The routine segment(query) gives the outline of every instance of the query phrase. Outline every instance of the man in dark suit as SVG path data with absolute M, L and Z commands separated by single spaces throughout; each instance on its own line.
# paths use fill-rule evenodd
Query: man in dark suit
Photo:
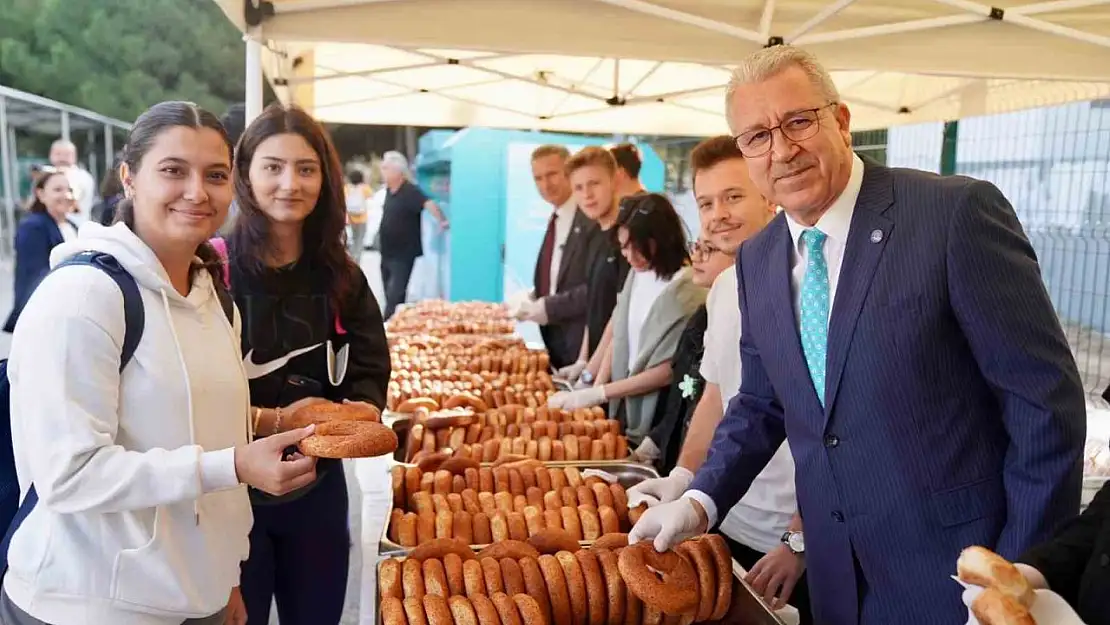
M 565 165 L 570 156 L 568 149 L 558 145 L 543 145 L 534 150 L 531 159 L 534 181 L 541 196 L 553 209 L 535 267 L 533 299 L 522 306 L 517 315 L 519 319 L 538 323 L 554 369 L 559 369 L 577 363 L 586 321 L 587 263 L 587 250 L 598 232 L 597 225 L 578 209 L 571 195 L 571 187 L 565 171 Z
M 736 262 L 741 320 L 741 386 L 717 430 L 708 458 L 681 499 L 649 510 L 633 530 L 630 541 L 651 538 L 658 550 L 710 526 L 739 499 L 785 438 L 795 456 L 798 506 L 805 525 L 805 551 L 814 620 L 823 625 L 944 625 L 966 621 L 960 586 L 948 578 L 962 548 L 978 543 L 1012 559 L 1047 537 L 1079 509 L 1086 408 L 1077 369 L 1044 286 L 1035 255 L 1009 203 L 992 184 L 963 177 L 946 177 L 865 163 L 851 151 L 850 115 L 828 73 L 805 51 L 781 45 L 756 52 L 738 67 L 729 88 L 727 117 L 757 188 L 784 210 L 764 230 L 741 246 Z

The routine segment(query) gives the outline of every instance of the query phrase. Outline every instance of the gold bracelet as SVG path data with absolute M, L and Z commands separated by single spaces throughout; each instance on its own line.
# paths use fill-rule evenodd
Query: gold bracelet
M 283 416 L 282 409 L 278 407 L 274 409 L 275 414 L 274 429 L 272 434 L 277 434 L 281 432 L 281 424 Z
M 254 407 L 254 413 L 252 429 L 252 433 L 257 434 L 259 426 L 260 419 L 262 414 L 262 408 Z

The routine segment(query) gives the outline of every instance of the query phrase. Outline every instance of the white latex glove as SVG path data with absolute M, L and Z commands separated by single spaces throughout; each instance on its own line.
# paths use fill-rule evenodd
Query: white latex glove
M 678 500 L 652 507 L 644 513 L 628 535 L 629 545 L 646 540 L 651 540 L 656 551 L 663 552 L 668 550 L 679 542 L 705 532 L 704 522 L 695 507 L 701 505 L 688 498 L 680 498 Z
M 579 361 L 561 368 L 556 371 L 555 376 L 556 377 L 566 381 L 577 381 L 587 366 L 587 361 L 583 360 L 577 360 Z
M 603 384 L 579 390 L 558 392 L 548 398 L 548 407 L 561 409 L 569 411 L 596 406 L 603 403 L 607 400 Z
M 653 462 L 661 456 L 661 452 L 655 443 L 650 438 L 645 437 L 641 443 L 632 453 L 629 457 L 629 460 L 640 463 L 648 464 Z
M 529 301 L 523 304 L 517 313 L 516 318 L 519 320 L 533 322 L 542 325 L 546 325 L 548 320 L 546 310 L 545 300 L 542 298 Z
M 694 478 L 694 473 L 680 466 L 676 466 L 668 476 L 646 480 L 635 485 L 627 491 L 628 503 L 629 507 L 634 508 L 645 502 L 650 507 L 675 501 L 685 492 Z

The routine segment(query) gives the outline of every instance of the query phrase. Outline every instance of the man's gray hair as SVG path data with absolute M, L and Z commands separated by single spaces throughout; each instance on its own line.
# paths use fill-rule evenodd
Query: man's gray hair
M 840 98 L 837 88 L 831 76 L 814 55 L 803 49 L 788 45 L 780 45 L 761 49 L 749 55 L 734 69 L 726 89 L 726 112 L 737 88 L 743 85 L 764 81 L 792 67 L 797 67 L 803 71 L 817 91 L 829 103 L 838 102 Z
M 407 158 L 401 153 L 397 151 L 388 151 L 383 154 L 381 162 L 395 168 L 408 178 L 410 176 L 409 163 Z

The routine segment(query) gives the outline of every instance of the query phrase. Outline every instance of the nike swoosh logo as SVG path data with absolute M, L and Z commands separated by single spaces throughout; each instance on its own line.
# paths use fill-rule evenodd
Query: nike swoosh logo
M 283 367 L 292 359 L 298 356 L 309 352 L 323 345 L 323 343 L 318 343 L 314 345 L 292 351 L 285 355 L 273 360 L 263 363 L 255 363 L 253 360 L 253 349 L 249 351 L 244 359 L 243 363 L 248 379 L 256 379 L 269 374 Z

